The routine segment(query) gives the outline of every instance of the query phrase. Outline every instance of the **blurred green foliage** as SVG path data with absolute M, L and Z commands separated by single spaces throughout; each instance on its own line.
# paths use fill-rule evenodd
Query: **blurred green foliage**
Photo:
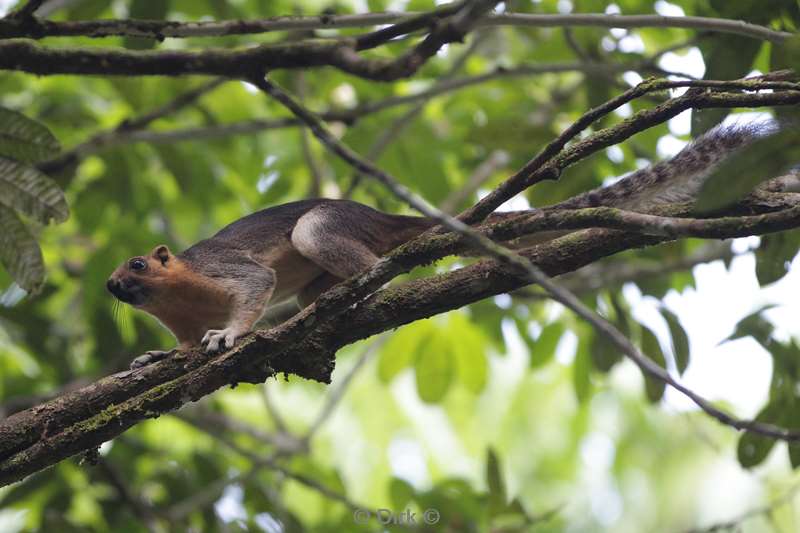
M 735 436 L 698 413 L 675 414 L 660 407 L 664 385 L 643 378 L 605 339 L 542 297 L 521 294 L 482 301 L 464 309 L 405 326 L 367 353 L 371 339 L 340 351 L 331 388 L 293 378 L 221 391 L 185 410 L 185 417 L 166 416 L 140 424 L 104 447 L 97 467 L 69 460 L 0 492 L 0 530 L 51 531 L 233 531 L 375 531 L 379 524 L 355 525 L 352 507 L 439 512 L 440 522 L 417 528 L 426 531 L 675 531 L 706 520 L 702 495 L 692 490 L 720 456 L 734 456 Z M 187 107 L 159 119 L 147 128 L 149 142 L 122 135 L 45 177 L 34 165 L 67 149 L 171 101 L 207 80 L 189 78 L 36 77 L 6 72 L 0 76 L 0 262 L 0 395 L 4 415 L 34 404 L 62 389 L 125 368 L 132 357 L 148 349 L 171 347 L 172 339 L 152 318 L 113 305 L 103 281 L 119 262 L 163 242 L 177 251 L 260 207 L 300 199 L 319 186 L 324 196 L 339 197 L 354 183 L 353 171 L 312 141 L 304 151 L 300 129 L 286 128 L 206 138 L 194 130 L 285 116 L 285 111 L 241 82 L 225 82 Z M 391 142 L 377 163 L 434 204 L 466 185 L 473 170 L 498 149 L 510 155 L 460 208 L 466 207 L 518 168 L 581 113 L 628 87 L 618 68 L 497 79 L 432 98 L 417 118 Z M 664 28 L 634 30 L 498 28 L 480 31 L 482 41 L 456 76 L 474 76 L 502 68 L 588 60 L 626 67 L 626 80 L 653 75 L 649 59 L 680 42 L 701 51 L 708 78 L 734 78 L 796 62 L 794 41 L 781 47 L 739 37 Z M 257 18 L 289 14 L 350 13 L 363 9 L 431 10 L 433 0 L 347 2 L 222 0 L 68 1 L 50 17 L 57 21 L 134 16 L 183 20 Z M 275 79 L 315 110 L 344 109 L 432 87 L 467 47 L 451 45 L 410 79 L 386 85 L 352 78 L 332 69 L 274 73 Z M 659 303 L 663 332 L 634 320 L 620 279 L 599 289 L 587 285 L 579 294 L 661 364 L 680 375 L 690 366 L 690 341 L 678 316 Z M 524 194 L 532 206 L 551 204 L 657 159 L 657 142 L 671 131 L 664 123 L 568 169 L 559 181 L 543 183 Z M 729 340 L 750 336 L 772 354 L 774 379 L 758 419 L 799 428 L 797 342 L 778 335 L 761 309 L 742 320 Z M 797 2 L 682 0 L 671 3 L 690 15 L 741 19 L 793 31 L 800 21 Z M 130 38 L 47 40 L 48 45 L 122 46 L 134 49 L 244 45 L 286 38 L 280 33 L 156 42 Z M 537 13 L 573 12 L 650 13 L 667 3 L 642 0 L 555 2 L 508 2 L 507 10 Z M 758 281 L 765 285 L 781 280 L 797 250 L 797 234 L 766 236 L 756 253 Z M 363 155 L 408 107 L 393 107 L 332 128 Z M 691 240 L 613 257 L 600 265 L 607 272 L 634 270 L 685 258 L 702 244 Z M 26 173 L 64 196 L 71 216 L 59 225 L 43 226 L 49 218 L 66 219 L 61 203 L 42 205 L 11 198 L 4 185 Z M 658 299 L 694 286 L 689 268 L 631 280 L 646 298 Z M 408 210 L 380 186 L 364 179 L 354 188 L 353 199 L 396 213 Z M 748 433 L 738 443 L 738 459 L 745 468 L 761 464 L 775 443 Z M 706 131 L 731 111 L 693 113 L 692 134 Z M 639 99 L 601 123 L 604 127 L 654 103 Z M 777 510 L 769 516 L 776 528 L 797 529 L 795 516 Z M 422 277 L 460 264 L 449 260 L 411 273 Z M 153 139 L 177 129 L 196 132 L 180 142 Z M 387 56 L 404 50 L 403 42 L 370 53 Z M 785 487 L 778 481 L 764 484 L 764 494 L 779 494 Z M 791 467 L 800 462 L 796 445 L 787 448 Z M 319 36 L 355 34 L 357 30 L 323 30 Z M 208 429 L 212 414 L 229 422 Z M 40 245 L 46 271 L 34 263 Z M 26 296 L 12 280 L 39 293 Z M 684 142 L 690 132 L 672 133 Z M 345 384 L 344 397 L 330 405 Z

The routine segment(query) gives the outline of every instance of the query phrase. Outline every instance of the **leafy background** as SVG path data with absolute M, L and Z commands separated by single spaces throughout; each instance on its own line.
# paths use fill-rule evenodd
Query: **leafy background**
M 530 291 L 485 301 L 341 350 L 332 387 L 292 378 L 222 391 L 174 415 L 144 422 L 103 447 L 96 467 L 70 460 L 0 492 L 0 529 L 10 531 L 277 530 L 345 531 L 376 528 L 353 524 L 352 507 L 439 510 L 442 521 L 430 530 L 501 531 L 671 531 L 705 526 L 778 499 L 779 503 L 743 522 L 746 531 L 797 529 L 794 469 L 800 462 L 799 450 L 722 428 L 649 381 L 584 324 Z M 0 75 L 0 288 L 0 404 L 5 414 L 36 403 L 50 394 L 126 367 L 131 358 L 147 349 L 169 347 L 173 340 L 149 317 L 113 306 L 103 281 L 119 262 L 163 242 L 178 250 L 262 206 L 299 199 L 319 189 L 324 196 L 342 196 L 355 183 L 352 171 L 294 128 L 173 142 L 137 142 L 121 137 L 50 173 L 37 171 L 63 147 L 73 147 L 208 81 L 194 78 L 36 77 L 6 72 Z M 677 29 L 499 29 L 484 31 L 457 76 L 479 75 L 498 68 L 589 60 L 607 65 L 607 72 L 569 72 L 498 79 L 432 98 L 379 158 L 379 164 L 434 204 L 444 202 L 467 183 L 474 169 L 493 154 L 502 153 L 483 191 L 500 182 L 582 112 L 653 72 L 645 68 L 655 54 L 681 42 L 689 45 L 663 57 L 684 66 L 701 57 L 707 78 L 725 79 L 787 67 L 786 50 L 767 43 Z M 753 401 L 743 404 L 721 394 L 722 403 L 743 415 L 798 428 L 798 328 L 775 327 L 788 304 L 773 288 L 791 286 L 785 277 L 799 244 L 796 232 L 715 247 L 694 239 L 615 257 L 575 279 L 582 297 L 678 374 L 703 364 L 694 333 L 704 325 L 682 321 L 673 304 L 682 296 L 705 293 L 698 278 L 746 279 L 749 287 L 726 286 L 726 299 L 749 293 L 754 301 L 737 304 L 739 323 L 720 337 L 773 372 L 770 384 L 754 376 L 737 392 Z M 54 12 L 54 21 L 118 17 L 197 19 L 261 18 L 279 14 L 433 8 L 433 2 L 321 2 L 182 0 L 82 0 Z M 411 80 L 386 85 L 357 80 L 330 69 L 275 73 L 276 81 L 298 92 L 313 110 L 340 109 L 424 90 L 449 73 L 466 46 L 450 46 Z M 666 145 L 691 138 L 686 115 L 571 168 L 558 183 L 544 183 L 525 194 L 533 206 L 552 203 L 658 158 Z M 559 2 L 512 2 L 514 11 L 654 13 L 682 8 L 685 14 L 733 18 L 795 31 L 800 11 L 795 1 Z M 282 109 L 240 82 L 225 82 L 195 103 L 156 121 L 148 130 L 155 133 L 285 116 Z M 345 142 L 363 154 L 409 108 L 394 107 L 335 128 Z M 721 259 L 708 270 L 685 268 L 594 288 L 586 281 L 628 270 L 654 270 L 701 252 Z M 378 185 L 356 180 L 352 198 L 394 212 L 406 209 Z M 230 46 L 283 38 L 283 34 L 165 41 L 160 47 Z M 75 38 L 45 42 L 149 48 L 151 41 L 116 38 L 99 41 Z M 725 112 L 691 113 L 691 133 L 698 134 L 724 118 Z M 731 379 L 722 360 L 706 384 Z M 639 100 L 606 123 L 653 103 Z M 738 252 L 757 246 L 755 253 L 731 260 L 731 248 Z M 720 317 L 731 303 L 721 298 L 716 304 Z M 475 192 L 457 206 L 463 208 L 476 200 Z M 431 274 L 432 266 L 411 275 Z

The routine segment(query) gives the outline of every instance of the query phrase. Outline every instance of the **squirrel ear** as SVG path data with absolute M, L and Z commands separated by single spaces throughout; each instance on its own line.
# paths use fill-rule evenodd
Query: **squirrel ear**
M 171 253 L 169 249 L 166 245 L 159 245 L 153 250 L 152 255 L 155 258 L 161 261 L 162 265 L 165 265 L 170 258 L 171 257 Z

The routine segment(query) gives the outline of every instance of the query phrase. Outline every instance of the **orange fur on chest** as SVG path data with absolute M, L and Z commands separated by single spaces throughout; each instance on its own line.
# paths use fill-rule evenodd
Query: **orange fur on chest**
M 206 330 L 223 328 L 233 310 L 233 295 L 218 283 L 211 279 L 196 273 L 179 260 L 174 260 L 168 269 L 148 279 L 146 284 L 151 294 L 149 301 L 140 308 L 159 319 L 176 337 L 180 343 L 198 345 Z

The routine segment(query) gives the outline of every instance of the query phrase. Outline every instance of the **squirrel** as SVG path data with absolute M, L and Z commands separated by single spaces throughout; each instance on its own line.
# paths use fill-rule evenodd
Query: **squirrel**
M 107 288 L 118 299 L 154 316 L 175 335 L 179 351 L 202 345 L 208 353 L 232 348 L 238 338 L 250 331 L 266 310 L 267 306 L 296 297 L 300 306 L 307 306 L 330 287 L 374 265 L 381 256 L 438 224 L 431 218 L 387 214 L 354 201 L 330 199 L 309 199 L 267 208 L 233 222 L 208 239 L 202 240 L 179 254 L 173 254 L 166 245 L 158 245 L 148 254 L 131 258 L 116 269 L 107 282 Z M 568 209 L 599 206 L 608 206 L 643 212 L 658 204 L 692 201 L 713 169 L 730 154 L 774 130 L 762 124 L 714 128 L 690 144 L 672 158 L 634 172 L 611 185 L 586 192 L 549 207 Z M 133 361 L 132 368 L 148 364 L 173 353 L 169 351 L 151 350 Z

